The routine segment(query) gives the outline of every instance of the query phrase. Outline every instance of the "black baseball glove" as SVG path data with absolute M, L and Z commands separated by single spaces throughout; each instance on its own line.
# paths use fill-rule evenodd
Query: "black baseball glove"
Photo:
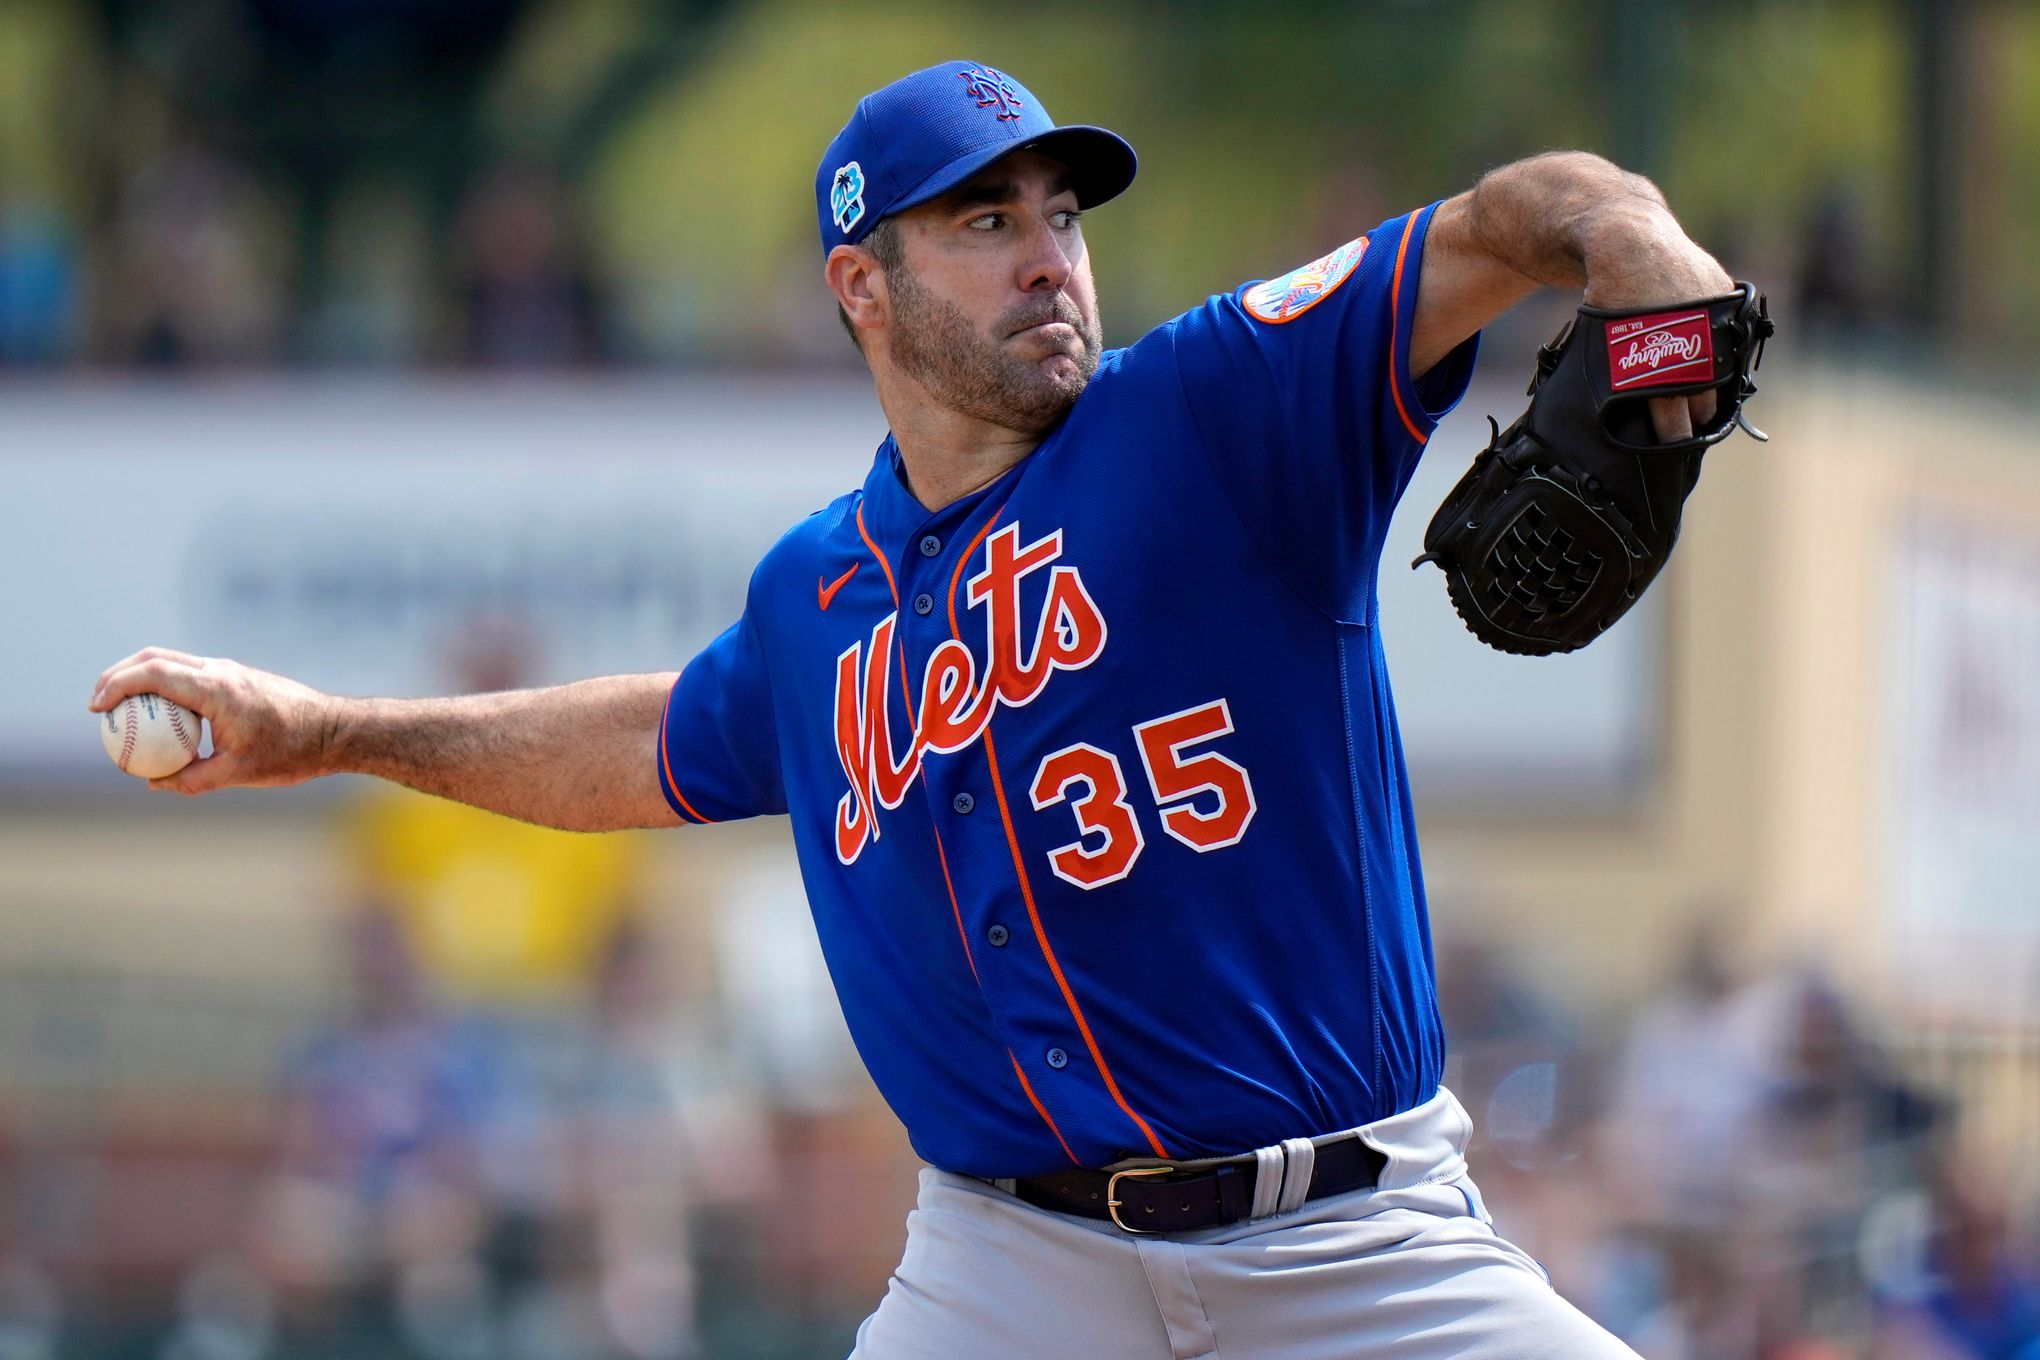
M 1430 560 L 1444 569 L 1450 600 L 1470 631 L 1498 650 L 1530 656 L 1573 651 L 1592 641 L 1624 614 L 1658 574 L 1676 542 L 1684 502 L 1697 482 L 1703 453 L 1739 426 L 1759 440 L 1767 438 L 1742 416 L 1765 341 L 1774 331 L 1765 299 L 1746 282 L 1734 294 L 1668 307 L 1623 311 L 1586 307 L 1539 354 L 1527 410 L 1505 431 L 1498 432 L 1434 515 L 1415 566 Z M 1655 437 L 1647 401 L 1711 390 L 1717 393 L 1716 412 L 1690 439 L 1660 444 Z

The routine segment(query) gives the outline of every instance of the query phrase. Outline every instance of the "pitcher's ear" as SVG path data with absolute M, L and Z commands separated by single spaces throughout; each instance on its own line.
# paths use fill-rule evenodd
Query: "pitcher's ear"
M 862 245 L 838 245 L 831 251 L 825 265 L 825 278 L 849 325 L 857 332 L 882 327 L 890 311 L 884 270 L 874 254 Z

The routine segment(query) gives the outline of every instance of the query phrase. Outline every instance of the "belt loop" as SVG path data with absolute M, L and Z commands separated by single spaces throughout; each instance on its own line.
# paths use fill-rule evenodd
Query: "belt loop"
M 1250 1218 L 1250 1204 L 1241 1167 L 1234 1165 L 1221 1165 L 1216 1171 L 1220 1209 L 1225 1223 L 1235 1223 Z
M 1309 1138 L 1291 1138 L 1280 1144 L 1285 1161 L 1281 1184 L 1281 1190 L 1276 1212 L 1284 1214 L 1296 1211 L 1305 1203 L 1313 1176 L 1316 1148 Z
M 1250 1218 L 1258 1220 L 1277 1213 L 1283 1185 L 1284 1152 L 1281 1146 L 1268 1146 L 1255 1149 L 1256 1173 L 1254 1192 Z

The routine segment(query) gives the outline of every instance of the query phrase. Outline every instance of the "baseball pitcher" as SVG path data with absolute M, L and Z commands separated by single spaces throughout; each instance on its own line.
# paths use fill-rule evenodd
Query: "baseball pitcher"
M 1105 351 L 1082 215 L 1129 188 L 1136 156 L 1108 130 L 1055 123 L 1024 85 L 993 67 L 956 61 L 910 75 L 863 99 L 822 157 L 815 184 L 823 270 L 891 425 L 861 485 L 790 529 L 756 567 L 741 616 L 678 674 L 618 676 L 536 691 L 420 701 L 336 698 L 232 662 L 151 647 L 106 671 L 90 706 L 157 691 L 205 715 L 214 751 L 157 785 L 184 794 L 358 771 L 546 825 L 591 831 L 789 815 L 818 934 L 861 1056 L 926 1164 L 902 1263 L 856 1345 L 864 1360 L 1258 1358 L 1581 1360 L 1632 1354 L 1554 1293 L 1540 1267 L 1493 1228 L 1463 1158 L 1469 1119 L 1447 1089 L 1415 824 L 1376 614 L 1376 573 L 1388 520 L 1437 421 L 1466 390 L 1481 327 L 1539 286 L 1584 289 L 1586 308 L 1540 361 L 1536 397 L 1443 507 L 1427 545 L 1467 623 L 1494 644 L 1536 653 L 1583 645 L 1629 605 L 1668 554 L 1703 451 L 1736 427 L 1766 320 L 1760 304 L 1684 233 L 1653 185 L 1586 153 L 1549 154 L 1494 170 L 1469 191 L 1365 229 L 1290 273 L 1214 296 L 1121 349 Z

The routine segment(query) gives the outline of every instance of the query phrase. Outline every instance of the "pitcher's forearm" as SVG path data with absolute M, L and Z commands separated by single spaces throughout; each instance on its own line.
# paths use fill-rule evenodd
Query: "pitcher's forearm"
M 1689 296 L 1724 291 L 1728 281 L 1718 265 L 1689 240 L 1655 184 L 1588 152 L 1551 152 L 1498 168 L 1485 175 L 1471 193 L 1468 215 L 1469 232 L 1490 255 L 1537 285 L 1587 289 L 1591 303 L 1599 293 L 1620 304 L 1648 295 Z
M 665 698 L 675 678 L 671 673 L 604 677 L 550 688 L 433 699 L 334 699 L 323 747 L 327 771 L 362 773 L 531 822 L 571 830 L 596 831 L 676 824 L 658 788 L 654 749 Z
M 655 756 L 664 703 L 675 677 L 671 673 L 605 677 L 552 688 L 438 699 L 399 700 L 339 698 L 233 660 L 149 646 L 103 671 L 87 707 L 105 713 L 131 695 L 156 692 L 204 717 L 211 734 L 212 752 L 150 783 L 159 790 L 198 796 L 229 788 L 282 786 L 333 773 L 360 772 L 543 825 L 590 831 L 679 824 L 660 791 Z
M 1585 304 L 1613 308 L 1683 305 L 1730 292 L 1734 285 L 1721 265 L 1686 235 L 1654 183 L 1587 152 L 1566 151 L 1536 156 L 1491 170 L 1472 189 L 1438 205 L 1428 230 L 1409 354 L 1411 375 L 1418 376 L 1541 285 L 1583 289 Z M 1715 395 L 1710 391 L 1679 398 L 1651 398 L 1652 420 L 1662 439 L 1681 440 L 1714 413 Z

